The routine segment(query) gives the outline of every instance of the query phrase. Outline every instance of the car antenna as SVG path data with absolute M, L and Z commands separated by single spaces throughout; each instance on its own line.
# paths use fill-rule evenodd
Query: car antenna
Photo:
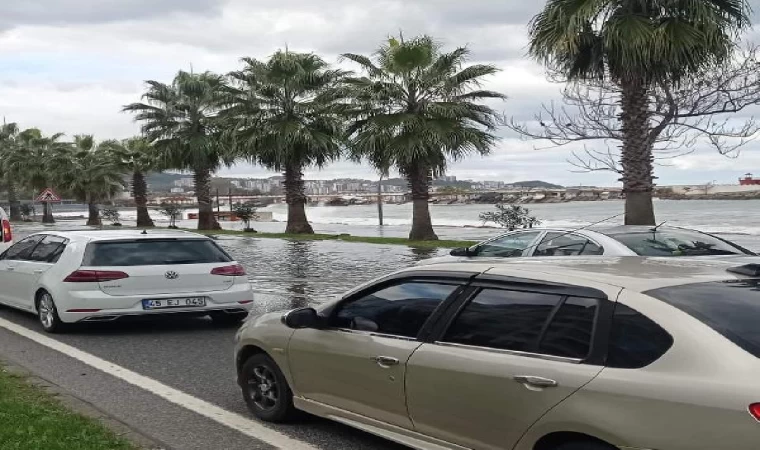
M 658 231 L 659 229 L 660 228 L 668 222 L 666 221 L 664 221 L 658 225 L 657 225 L 651 230 L 654 232 Z
M 555 237 L 555 239 L 570 234 L 577 232 L 608 221 L 613 219 L 624 215 L 626 213 L 622 213 L 615 215 L 596 222 L 591 223 L 581 227 L 563 233 Z M 537 243 L 529 246 L 523 249 L 519 250 L 519 254 L 529 249 L 536 247 L 540 245 L 545 241 L 546 235 Z

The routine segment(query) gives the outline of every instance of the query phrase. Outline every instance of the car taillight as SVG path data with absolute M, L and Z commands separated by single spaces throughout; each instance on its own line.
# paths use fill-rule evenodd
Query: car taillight
M 7 220 L 2 220 L 2 232 L 3 242 L 6 243 L 11 241 L 12 239 L 12 232 L 10 222 Z
M 245 276 L 246 272 L 242 265 L 236 264 L 237 265 L 232 265 L 214 268 L 211 272 L 212 275 L 231 276 Z
M 63 280 L 65 282 L 74 283 L 97 282 L 104 282 L 122 279 L 129 278 L 129 275 L 123 272 L 117 271 L 87 270 L 77 270 L 72 273 Z
M 760 421 L 760 403 L 756 403 L 749 406 L 749 411 L 752 416 L 757 420 Z

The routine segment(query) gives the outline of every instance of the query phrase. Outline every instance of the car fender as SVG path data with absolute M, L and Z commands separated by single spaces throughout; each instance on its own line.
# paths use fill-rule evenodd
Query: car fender
M 296 330 L 288 328 L 281 322 L 282 313 L 269 313 L 262 315 L 253 317 L 246 321 L 239 331 L 239 339 L 236 348 L 236 359 L 239 358 L 246 347 L 255 347 L 260 349 L 273 359 L 280 369 L 286 378 L 291 389 L 293 388 L 293 381 L 291 377 L 287 350 L 290 339 Z M 242 364 L 244 361 L 238 361 Z

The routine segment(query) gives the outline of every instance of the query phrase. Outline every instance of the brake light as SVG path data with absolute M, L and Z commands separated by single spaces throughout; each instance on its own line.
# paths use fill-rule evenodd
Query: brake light
M 85 270 L 77 270 L 72 273 L 63 280 L 65 282 L 74 283 L 97 282 L 104 282 L 122 279 L 129 278 L 129 275 L 123 272 L 117 271 L 86 270 Z
M 760 421 L 760 403 L 756 403 L 749 406 L 749 411 L 752 416 L 757 420 Z
M 232 265 L 214 268 L 211 272 L 212 275 L 231 276 L 245 276 L 246 272 L 242 265 L 236 264 L 237 265 Z
M 11 241 L 12 239 L 12 233 L 11 226 L 9 221 L 4 219 L 3 221 L 2 219 L 2 234 L 3 242 L 6 243 Z

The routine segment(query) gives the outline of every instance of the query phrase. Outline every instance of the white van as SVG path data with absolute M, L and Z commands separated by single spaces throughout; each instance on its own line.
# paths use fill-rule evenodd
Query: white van
M 9 218 L 4 210 L 0 206 L 0 253 L 4 252 L 7 248 L 11 246 L 13 242 L 13 237 L 10 223 Z

